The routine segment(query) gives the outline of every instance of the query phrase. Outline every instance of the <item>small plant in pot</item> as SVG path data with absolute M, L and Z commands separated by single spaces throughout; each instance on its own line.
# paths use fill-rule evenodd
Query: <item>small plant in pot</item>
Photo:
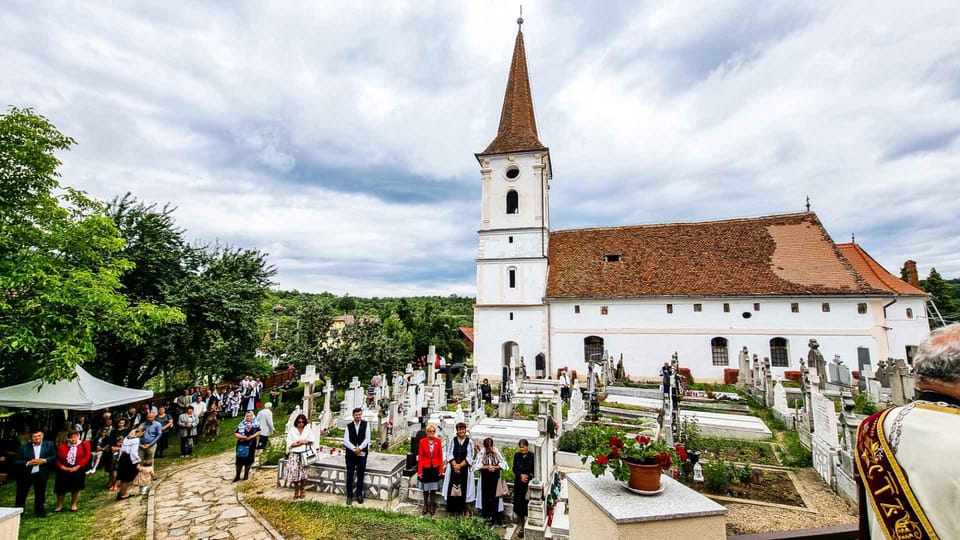
M 591 470 L 595 477 L 600 477 L 609 469 L 615 479 L 619 481 L 626 481 L 632 489 L 648 492 L 654 492 L 660 489 L 660 480 L 661 472 L 670 468 L 677 454 L 676 450 L 664 441 L 654 439 L 646 435 L 629 435 L 615 428 L 600 426 L 586 426 L 582 435 L 581 444 L 578 454 L 582 456 L 581 461 L 585 463 L 592 457 Z

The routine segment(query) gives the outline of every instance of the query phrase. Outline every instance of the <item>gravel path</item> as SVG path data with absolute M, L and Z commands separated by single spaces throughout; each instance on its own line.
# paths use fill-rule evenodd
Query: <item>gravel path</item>
M 785 531 L 852 523 L 857 522 L 857 513 L 827 487 L 812 468 L 805 468 L 797 471 L 798 487 L 804 499 L 816 513 L 758 506 L 736 503 L 721 503 L 728 509 L 727 522 L 728 534 L 746 534 L 776 531 Z

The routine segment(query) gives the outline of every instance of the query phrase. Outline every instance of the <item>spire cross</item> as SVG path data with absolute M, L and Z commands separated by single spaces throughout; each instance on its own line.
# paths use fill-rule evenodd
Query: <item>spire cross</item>
M 810 203 L 810 199 L 808 195 L 806 198 L 806 211 L 809 212 L 811 207 Z
M 518 26 L 522 26 L 524 20 L 522 16 L 522 3 L 520 6 L 520 15 L 517 20 Z

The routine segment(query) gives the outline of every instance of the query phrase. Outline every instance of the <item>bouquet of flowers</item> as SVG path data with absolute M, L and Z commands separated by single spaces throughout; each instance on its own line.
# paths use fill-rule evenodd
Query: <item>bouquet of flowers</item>
M 629 463 L 650 465 L 658 464 L 665 470 L 669 469 L 675 459 L 682 463 L 686 457 L 682 446 L 672 447 L 663 440 L 656 440 L 644 434 L 629 435 L 618 429 L 607 426 L 585 426 L 578 453 L 582 456 L 581 460 L 584 464 L 590 458 L 595 459 L 591 464 L 591 472 L 599 478 L 609 468 L 615 479 L 626 482 L 630 475 Z

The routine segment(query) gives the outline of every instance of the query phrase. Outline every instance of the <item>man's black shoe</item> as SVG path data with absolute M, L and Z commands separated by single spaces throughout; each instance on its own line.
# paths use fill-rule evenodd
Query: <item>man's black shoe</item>
M 358 504 L 362 504 L 364 503 L 364 499 L 362 496 L 358 496 L 357 499 Z
M 346 504 L 348 505 L 352 505 L 353 503 L 353 499 L 349 497 L 348 496 Z

